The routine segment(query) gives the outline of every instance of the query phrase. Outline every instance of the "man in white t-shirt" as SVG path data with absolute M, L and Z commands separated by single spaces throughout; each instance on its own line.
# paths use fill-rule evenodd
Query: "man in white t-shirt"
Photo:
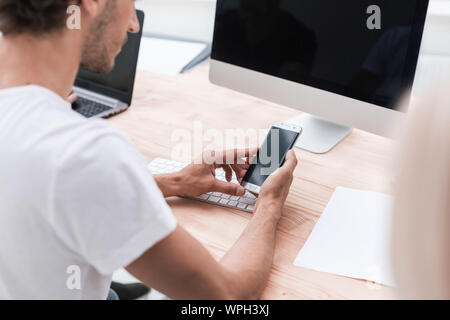
M 146 167 L 147 163 L 123 134 L 103 120 L 88 120 L 74 112 L 67 100 L 79 66 L 98 72 L 107 72 L 113 68 L 115 57 L 119 52 L 129 32 L 137 32 L 139 28 L 133 0 L 0 0 L 0 80 L 0 299 L 106 299 L 114 270 L 123 267 L 144 283 L 176 299 L 258 298 L 265 286 L 272 264 L 276 230 L 297 162 L 294 151 L 289 153 L 285 165 L 269 178 L 262 188 L 252 219 L 240 238 L 218 263 L 203 246 L 178 225 L 164 197 L 183 194 L 195 196 L 214 190 L 241 196 L 244 191 L 241 186 L 216 180 L 213 174 L 216 164 L 192 164 L 176 174 L 152 177 Z M 73 4 L 79 5 L 81 16 L 81 30 L 66 29 L 67 7 Z M 234 150 L 234 163 L 223 166 L 227 171 L 233 170 L 240 179 L 249 165 L 237 164 L 238 158 L 250 156 L 249 151 Z M 224 155 L 216 153 L 218 164 Z

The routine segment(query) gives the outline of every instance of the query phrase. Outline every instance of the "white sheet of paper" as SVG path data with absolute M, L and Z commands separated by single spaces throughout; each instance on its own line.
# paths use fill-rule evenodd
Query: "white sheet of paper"
M 208 46 L 205 44 L 182 41 L 178 41 L 147 37 L 142 37 L 138 62 L 138 68 L 139 70 L 152 72 L 160 74 L 173 75 L 180 73 L 183 69 L 186 66 L 204 50 Z
M 371 192 L 338 187 L 295 261 L 294 265 L 320 271 L 359 279 L 363 279 L 390 286 L 395 286 L 391 264 L 391 256 L 390 241 L 391 237 L 392 197 L 387 195 Z

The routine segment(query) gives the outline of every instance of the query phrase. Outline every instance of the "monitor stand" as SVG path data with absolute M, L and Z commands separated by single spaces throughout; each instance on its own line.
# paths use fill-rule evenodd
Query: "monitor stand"
M 352 132 L 352 128 L 337 124 L 314 116 L 309 114 L 303 113 L 303 114 L 287 121 L 287 122 L 301 126 L 303 131 L 296 145 L 296 147 L 312 152 L 312 153 L 323 154 L 328 152 L 348 135 Z

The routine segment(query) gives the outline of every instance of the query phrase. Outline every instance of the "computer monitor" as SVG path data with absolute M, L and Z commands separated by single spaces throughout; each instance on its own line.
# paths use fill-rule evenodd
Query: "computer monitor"
M 294 121 L 303 126 L 304 132 L 299 141 L 299 146 L 314 153 L 326 153 L 356 127 L 379 135 L 392 136 L 392 128 L 405 119 L 403 111 L 398 110 L 399 102 L 409 99 L 414 81 L 429 0 L 313 0 L 218 0 L 217 5 L 210 75 L 211 82 L 306 112 Z

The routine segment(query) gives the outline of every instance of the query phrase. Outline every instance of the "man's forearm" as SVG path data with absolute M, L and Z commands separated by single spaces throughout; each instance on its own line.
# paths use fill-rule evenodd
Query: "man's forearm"
M 177 173 L 172 174 L 155 175 L 154 178 L 158 186 L 162 192 L 165 198 L 175 196 L 182 195 L 183 191 L 182 190 L 182 180 L 181 176 Z
M 276 231 L 279 220 L 279 214 L 271 212 L 274 210 L 281 210 L 275 207 L 260 205 L 254 215 L 249 224 L 239 239 L 226 255 L 222 258 L 221 263 L 226 269 L 230 271 L 231 277 L 230 281 L 235 287 L 234 291 L 243 293 L 242 299 L 250 298 L 255 299 L 259 298 L 266 285 L 267 280 L 269 276 L 273 261 Z

